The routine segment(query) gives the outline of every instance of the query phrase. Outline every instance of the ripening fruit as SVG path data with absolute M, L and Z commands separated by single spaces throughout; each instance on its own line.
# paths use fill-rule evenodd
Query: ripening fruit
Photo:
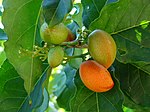
M 89 60 L 84 62 L 80 65 L 80 67 L 79 71 L 81 79 L 85 86 L 89 89 L 95 92 L 105 92 L 111 89 L 112 87 L 113 89 L 114 83 L 108 70 L 104 67 L 95 61 L 91 60 Z
M 90 53 L 94 60 L 98 62 L 100 64 L 107 68 L 109 68 L 111 66 L 115 59 L 116 55 L 116 46 L 115 42 L 112 37 L 112 36 L 107 33 L 107 32 L 100 30 L 94 30 L 89 36 L 88 44 L 89 50 Z
M 48 57 L 48 62 L 49 64 L 52 68 L 56 67 L 62 63 L 64 55 L 64 51 L 62 47 L 58 46 L 57 46 L 55 47 L 54 47 L 49 50 Z
M 43 24 L 40 29 L 40 33 L 41 37 L 45 42 L 53 44 L 60 44 L 66 40 L 68 35 L 68 28 L 62 23 L 59 24 L 54 26 L 55 27 L 49 28 L 47 23 L 46 22 L 44 23 Z
M 68 29 L 68 35 L 66 41 L 65 39 L 66 42 L 73 41 L 75 38 L 74 34 L 72 33 L 70 29 Z

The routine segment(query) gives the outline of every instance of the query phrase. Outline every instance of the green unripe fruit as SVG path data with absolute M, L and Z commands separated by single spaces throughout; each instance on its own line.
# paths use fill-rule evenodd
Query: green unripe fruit
M 88 45 L 89 51 L 94 60 L 98 62 L 100 64 L 107 68 L 109 68 L 111 66 L 115 59 L 116 55 L 116 46 L 115 42 L 112 37 L 112 36 L 107 33 L 107 32 L 100 30 L 94 30 L 89 36 Z
M 64 51 L 62 47 L 58 46 L 57 46 L 55 47 L 54 47 L 49 50 L 48 57 L 48 62 L 49 64 L 52 68 L 56 67 L 62 63 L 64 55 Z
M 43 23 L 43 24 L 40 29 L 40 33 L 41 37 L 45 42 L 53 44 L 60 44 L 66 40 L 68 36 L 68 28 L 62 23 L 59 24 L 54 26 L 54 27 L 49 28 L 47 23 Z

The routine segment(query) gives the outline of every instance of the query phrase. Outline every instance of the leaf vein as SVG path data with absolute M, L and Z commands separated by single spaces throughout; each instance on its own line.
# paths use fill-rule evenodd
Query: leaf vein
M 105 99 L 109 102 L 110 102 L 110 103 L 114 109 L 118 112 L 119 112 L 115 107 L 115 106 L 111 101 L 106 98 L 108 97 L 106 97 L 102 94 L 100 95 L 104 96 Z
M 79 109 L 82 104 L 91 96 L 95 93 L 93 92 L 87 96 L 79 105 L 77 109 L 77 112 L 80 112 Z
M 29 0 L 31 1 L 28 1 L 24 4 L 19 7 L 18 8 L 14 15 L 13 21 L 12 22 L 11 29 L 10 30 L 14 29 L 13 28 L 14 22 L 17 14 L 21 9 L 23 7 L 29 3 L 33 1 L 34 0 Z M 11 32 L 12 32 L 13 31 L 11 31 Z

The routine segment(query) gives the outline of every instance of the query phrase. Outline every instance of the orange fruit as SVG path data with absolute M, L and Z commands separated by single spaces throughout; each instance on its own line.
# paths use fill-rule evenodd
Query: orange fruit
M 81 79 L 85 86 L 89 89 L 95 92 L 105 92 L 113 88 L 114 84 L 114 83 L 108 70 L 104 67 L 95 61 L 91 60 L 87 61 L 86 61 L 81 64 L 80 67 L 79 71 Z

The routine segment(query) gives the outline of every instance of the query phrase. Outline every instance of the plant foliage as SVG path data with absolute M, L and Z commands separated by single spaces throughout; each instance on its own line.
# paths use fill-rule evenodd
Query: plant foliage
M 63 108 L 67 111 L 76 112 L 122 112 L 127 110 L 127 108 L 132 108 L 136 112 L 146 112 L 150 111 L 150 53 L 150 1 L 148 0 L 81 0 L 81 2 L 70 0 L 3 0 L 3 5 L 4 11 L 1 16 L 4 29 L 0 29 L 0 112 L 50 112 L 50 108 L 49 104 L 55 96 L 57 102 L 53 101 L 56 109 Z M 109 69 L 114 81 L 115 85 L 110 91 L 102 93 L 96 93 L 86 88 L 82 82 L 79 75 L 79 68 L 81 63 L 92 58 L 88 51 L 88 36 L 94 29 L 101 29 L 111 34 L 117 45 L 117 55 L 115 61 Z M 47 44 L 40 38 L 40 27 L 45 21 L 50 28 L 62 22 L 72 33 L 75 38 L 75 41 L 66 41 L 60 44 L 65 53 L 61 66 L 53 69 L 48 65 L 47 56 L 49 50 L 56 45 L 51 44 Z

